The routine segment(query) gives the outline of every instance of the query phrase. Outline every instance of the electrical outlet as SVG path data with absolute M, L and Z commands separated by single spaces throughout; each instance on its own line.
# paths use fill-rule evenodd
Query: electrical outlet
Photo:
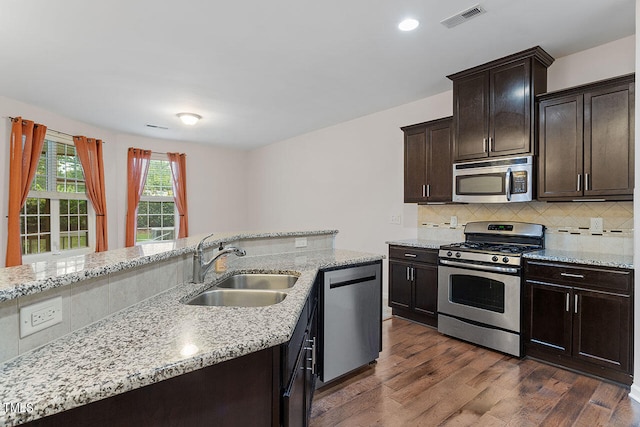
M 305 237 L 297 237 L 299 238 L 295 238 L 295 247 L 298 248 L 302 248 L 307 247 L 307 238 Z
M 456 216 L 451 216 L 450 219 L 450 227 L 452 227 L 453 228 L 458 226 L 458 217 Z
M 401 215 L 391 215 L 390 218 L 389 222 L 392 224 L 401 225 Z
M 603 233 L 603 218 L 590 218 L 590 232 L 595 233 Z
M 20 338 L 23 338 L 36 332 L 57 324 L 62 322 L 62 297 L 58 297 L 20 308 Z

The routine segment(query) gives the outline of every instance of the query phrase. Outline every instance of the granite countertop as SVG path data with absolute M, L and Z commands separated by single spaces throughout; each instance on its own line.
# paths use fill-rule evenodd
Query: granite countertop
M 403 240 L 398 240 L 386 241 L 385 243 L 389 245 L 393 245 L 411 247 L 430 249 L 439 249 L 443 245 L 447 245 L 453 243 L 450 241 L 424 240 L 422 239 L 405 239 Z
M 0 403 L 18 402 L 29 410 L 21 412 L 0 411 L 0 425 L 14 425 L 40 418 L 231 359 L 287 342 L 290 338 L 317 274 L 320 269 L 381 260 L 383 256 L 340 250 L 322 250 L 300 253 L 269 255 L 235 259 L 226 273 L 213 276 L 213 281 L 206 284 L 184 283 L 104 319 L 0 365 Z M 298 281 L 281 303 L 265 307 L 215 307 L 189 306 L 181 302 L 235 272 L 257 272 L 287 272 L 299 275 Z
M 195 236 L 171 241 L 150 243 L 98 253 L 68 257 L 58 260 L 32 263 L 19 266 L 0 269 L 0 302 L 17 298 L 21 296 L 33 294 L 57 287 L 71 284 L 88 278 L 92 278 L 185 254 L 194 252 L 196 246 L 205 235 Z M 317 231 L 267 232 L 215 233 L 204 244 L 204 248 L 246 239 L 269 238 L 336 234 L 338 230 L 321 230 Z
M 530 259 L 561 262 L 597 266 L 602 266 L 629 269 L 633 269 L 633 256 L 629 255 L 618 255 L 596 252 L 576 251 L 572 251 L 552 249 L 545 249 L 543 250 L 531 252 L 524 254 L 524 258 Z

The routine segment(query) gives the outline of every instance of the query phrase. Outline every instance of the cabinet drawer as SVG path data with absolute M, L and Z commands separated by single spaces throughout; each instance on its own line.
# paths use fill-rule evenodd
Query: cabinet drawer
M 579 266 L 549 262 L 535 262 L 527 261 L 525 265 L 525 279 L 534 279 L 546 282 L 562 283 L 580 287 L 586 287 L 614 291 L 619 291 L 627 293 L 631 290 L 632 273 L 630 270 L 616 269 L 609 269 L 598 267 L 593 267 Z
M 414 262 L 424 262 L 433 264 L 437 264 L 438 258 L 438 250 L 434 249 L 424 249 L 411 247 L 397 246 L 389 246 L 389 259 L 402 260 Z

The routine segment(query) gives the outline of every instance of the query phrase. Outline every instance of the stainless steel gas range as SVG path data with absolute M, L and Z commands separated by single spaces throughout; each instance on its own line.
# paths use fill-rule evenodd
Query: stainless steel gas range
M 544 225 L 516 222 L 483 221 L 468 223 L 465 227 L 465 242 L 441 246 L 439 252 L 438 287 L 438 331 L 442 333 L 520 357 L 522 353 L 521 332 L 521 271 L 522 255 L 526 252 L 544 248 Z

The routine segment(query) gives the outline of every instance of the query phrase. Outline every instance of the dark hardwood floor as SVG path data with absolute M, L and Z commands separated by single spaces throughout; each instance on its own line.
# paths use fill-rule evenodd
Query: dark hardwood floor
M 395 317 L 383 322 L 383 350 L 377 364 L 362 369 L 339 381 L 315 391 L 310 426 L 367 426 L 515 426 L 640 426 L 640 404 L 630 399 L 627 388 L 551 366 L 532 360 L 515 358 L 441 335 L 436 330 Z

